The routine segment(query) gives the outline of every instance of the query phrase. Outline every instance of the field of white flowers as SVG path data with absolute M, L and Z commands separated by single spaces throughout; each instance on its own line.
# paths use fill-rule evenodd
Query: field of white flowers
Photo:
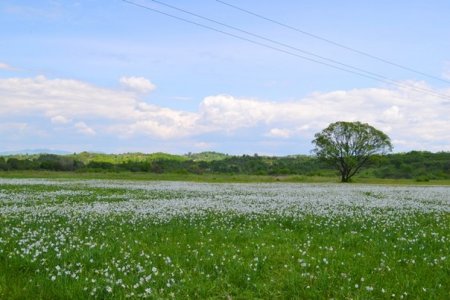
M 450 187 L 435 187 L 311 184 L 216 184 L 181 182 L 149 182 L 82 180 L 0 179 L 0 299 L 113 298 L 215 298 L 236 299 L 259 298 L 349 298 L 450 299 Z

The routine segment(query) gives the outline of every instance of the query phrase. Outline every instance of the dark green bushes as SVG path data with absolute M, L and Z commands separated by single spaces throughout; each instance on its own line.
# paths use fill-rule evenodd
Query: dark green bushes
M 207 160 L 202 160 L 202 155 L 191 154 L 184 156 L 171 155 L 160 153 L 156 155 L 139 153 L 135 155 L 131 153 L 110 155 L 106 154 L 97 155 L 85 153 L 70 155 L 56 155 L 52 154 L 12 156 L 0 157 L 0 170 L 6 171 L 11 170 L 35 170 L 99 172 L 120 172 L 124 171 L 139 172 L 186 174 L 215 174 L 270 175 L 276 176 L 289 175 L 316 176 L 332 176 L 337 173 L 332 167 L 312 156 L 303 155 L 280 157 L 271 157 L 255 155 L 232 156 L 213 153 L 205 156 Z M 414 179 L 418 181 L 423 181 L 439 179 L 450 179 L 450 152 L 442 152 L 436 153 L 413 151 L 406 153 L 400 153 L 383 156 L 377 155 L 372 157 L 369 164 L 361 173 L 361 177 L 371 178 Z

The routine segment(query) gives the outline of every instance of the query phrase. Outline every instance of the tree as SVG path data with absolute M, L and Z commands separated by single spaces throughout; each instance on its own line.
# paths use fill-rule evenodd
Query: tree
M 341 182 L 348 182 L 367 162 L 372 155 L 377 153 L 384 154 L 392 150 L 390 139 L 385 133 L 365 123 L 355 122 L 341 122 L 334 122 L 320 132 L 315 134 L 315 138 L 312 142 L 316 147 L 312 150 L 319 158 L 324 160 L 335 166 L 338 170 L 341 176 Z

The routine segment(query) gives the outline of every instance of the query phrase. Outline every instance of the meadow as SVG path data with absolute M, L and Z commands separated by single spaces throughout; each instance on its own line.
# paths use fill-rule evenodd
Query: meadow
M 450 299 L 450 186 L 430 186 L 303 183 L 215 183 L 160 181 L 148 181 L 15 178 L 0 178 L 0 299 L 205 299 Z

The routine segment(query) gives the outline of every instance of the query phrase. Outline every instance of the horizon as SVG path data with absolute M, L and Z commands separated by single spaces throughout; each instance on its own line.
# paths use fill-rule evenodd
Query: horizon
M 361 121 L 383 131 L 391 138 L 395 154 L 413 151 L 450 152 L 450 42 L 443 37 L 450 36 L 450 2 L 441 0 L 428 3 L 419 0 L 390 2 L 386 0 L 368 4 L 353 0 L 345 3 L 316 2 L 312 3 L 259 1 L 224 1 L 331 41 L 425 73 L 421 75 L 356 53 L 244 13 L 215 1 L 193 1 L 167 0 L 162 2 L 279 42 L 274 44 L 175 10 L 151 0 L 135 0 L 138 4 L 283 49 L 278 51 L 190 24 L 123 1 L 70 2 L 47 0 L 38 2 L 27 0 L 0 3 L 0 99 L 0 152 L 41 149 L 79 153 L 84 151 L 109 154 L 160 152 L 179 155 L 188 153 L 215 152 L 233 155 L 254 154 L 271 156 L 310 155 L 314 135 L 334 121 Z M 293 47 L 383 76 L 390 80 L 375 80 L 326 66 L 312 62 L 316 57 L 296 52 Z M 310 60 L 299 59 L 298 55 L 308 56 Z
M 311 153 L 306 154 L 302 153 L 291 154 L 281 155 L 261 154 L 257 153 L 230 153 L 214 151 L 189 152 L 185 153 L 155 152 L 125 152 L 115 153 L 109 152 L 89 151 L 71 152 L 62 150 L 54 149 L 22 149 L 24 150 L 10 151 L 0 151 L 0 157 L 20 155 L 30 156 L 39 155 L 45 155 L 49 154 L 61 156 L 74 155 L 78 155 L 84 153 L 92 154 L 109 155 L 116 155 L 139 154 L 147 155 L 162 154 L 174 156 L 186 156 L 202 154 L 211 153 L 228 156 L 254 156 L 256 155 L 262 157 L 277 157 L 300 156 L 316 156 L 315 154 Z M 378 153 L 375 155 L 388 155 L 407 154 L 413 152 L 422 152 L 434 154 L 443 153 L 450 153 L 450 151 L 433 151 L 409 150 L 411 151 L 399 152 L 394 152 L 394 151 L 384 154 Z

